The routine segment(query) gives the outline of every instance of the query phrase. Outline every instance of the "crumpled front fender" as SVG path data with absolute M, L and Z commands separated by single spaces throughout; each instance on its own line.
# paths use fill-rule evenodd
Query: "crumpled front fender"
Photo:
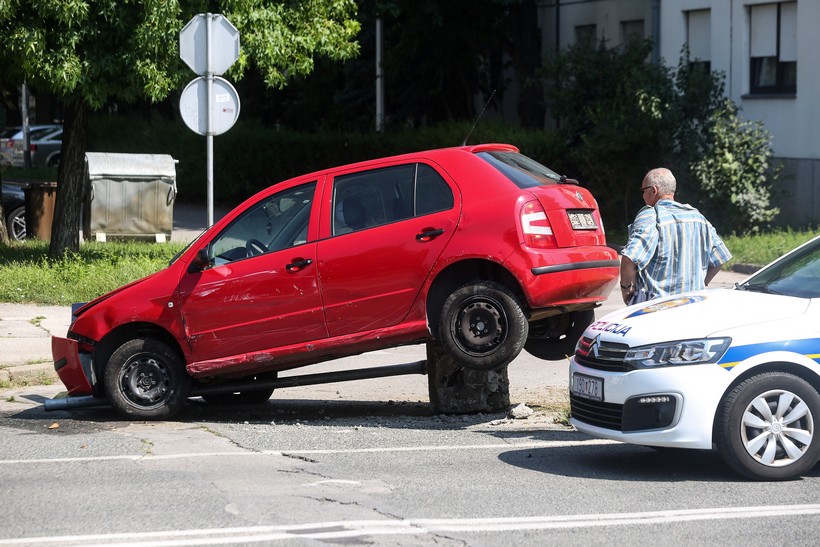
M 86 395 L 92 394 L 93 386 L 96 382 L 94 377 L 90 354 L 80 354 L 77 340 L 60 337 L 52 336 L 52 354 L 54 362 L 54 367 L 60 379 L 67 388 L 69 396 Z

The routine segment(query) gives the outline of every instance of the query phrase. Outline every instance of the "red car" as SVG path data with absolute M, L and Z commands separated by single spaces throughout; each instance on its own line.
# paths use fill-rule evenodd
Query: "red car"
M 593 319 L 593 309 L 609 295 L 620 273 L 617 253 L 607 245 L 596 201 L 587 190 L 527 157 L 511 145 L 491 144 L 419 152 L 332 168 L 281 182 L 246 200 L 184 249 L 166 269 L 116 290 L 78 308 L 67 337 L 53 337 L 54 366 L 71 395 L 108 399 L 119 413 L 138 418 L 166 418 L 176 413 L 190 396 L 203 395 L 208 402 L 234 399 L 264 401 L 270 397 L 279 371 L 387 347 L 434 341 L 463 366 L 487 370 L 507 365 L 525 348 L 538 357 L 556 359 L 571 353 L 580 334 Z

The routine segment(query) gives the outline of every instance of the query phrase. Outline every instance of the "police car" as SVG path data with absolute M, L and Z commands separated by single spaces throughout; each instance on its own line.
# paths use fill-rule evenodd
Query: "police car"
M 590 325 L 579 340 L 569 366 L 571 423 L 582 432 L 597 437 L 650 446 L 717 450 L 729 467 L 744 476 L 758 480 L 787 480 L 811 471 L 820 456 L 820 435 L 816 430 L 820 418 L 820 236 L 795 249 L 731 289 L 712 289 L 649 301 L 613 312 Z

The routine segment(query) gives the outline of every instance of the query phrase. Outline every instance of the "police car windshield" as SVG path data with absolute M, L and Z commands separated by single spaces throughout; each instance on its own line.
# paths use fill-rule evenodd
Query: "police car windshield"
M 820 238 L 816 238 L 809 243 L 780 259 L 745 282 L 738 288 L 745 290 L 805 298 L 820 298 Z

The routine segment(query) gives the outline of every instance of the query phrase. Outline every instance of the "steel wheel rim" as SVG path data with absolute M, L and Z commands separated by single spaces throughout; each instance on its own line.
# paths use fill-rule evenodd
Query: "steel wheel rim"
M 151 355 L 137 355 L 129 359 L 120 376 L 120 389 L 126 399 L 143 408 L 159 407 L 171 392 L 171 374 L 164 362 Z
M 481 356 L 488 355 L 496 351 L 507 337 L 507 319 L 503 307 L 497 300 L 484 296 L 475 296 L 465 301 L 454 318 L 451 329 L 458 344 L 465 353 L 472 356 Z
M 761 464 L 770 467 L 783 467 L 793 464 L 803 456 L 811 445 L 814 433 L 813 417 L 809 408 L 803 400 L 794 393 L 786 390 L 770 390 L 755 397 L 749 404 L 743 413 L 740 431 L 744 448 L 751 457 Z

